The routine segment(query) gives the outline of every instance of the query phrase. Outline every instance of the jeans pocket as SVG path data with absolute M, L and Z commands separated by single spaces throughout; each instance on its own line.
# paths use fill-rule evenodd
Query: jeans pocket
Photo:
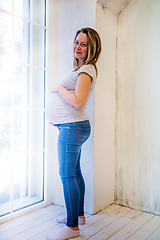
M 59 139 L 59 141 L 63 141 L 67 143 L 69 139 L 70 135 L 70 127 L 68 126 L 62 126 L 62 125 L 58 127 L 59 131 L 58 141 Z
M 91 130 L 90 128 L 82 128 L 78 127 L 78 141 L 81 145 L 82 144 L 89 138 Z

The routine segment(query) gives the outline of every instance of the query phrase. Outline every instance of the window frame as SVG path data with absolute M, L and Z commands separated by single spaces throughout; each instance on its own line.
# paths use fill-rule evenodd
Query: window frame
M 14 61 L 14 38 L 15 40 L 14 31 L 14 22 L 13 24 L 12 33 L 12 81 L 14 81 L 14 70 L 16 65 L 20 65 L 20 66 L 24 67 L 42 70 L 44 71 L 44 105 L 45 103 L 46 89 L 46 79 L 47 73 L 46 62 L 46 58 L 47 50 L 46 52 L 47 46 L 47 35 L 48 29 L 46 25 L 47 21 L 48 0 L 45 0 L 45 21 L 44 26 L 38 23 L 32 21 L 26 18 L 20 16 L 14 13 L 14 0 L 12 0 L 12 12 L 8 11 L 4 9 L 0 8 L 0 12 L 6 13 L 12 17 L 12 21 L 13 23 L 14 19 L 19 19 L 26 22 L 30 24 L 32 24 L 41 28 L 44 29 L 44 67 L 42 67 L 22 62 Z M 49 204 L 51 204 L 51 200 L 47 202 L 47 193 L 45 187 L 46 189 L 47 180 L 48 179 L 44 178 L 43 183 L 43 194 L 44 194 L 42 202 L 33 204 L 34 205 L 24 207 L 23 209 L 18 209 L 20 210 L 13 211 L 13 185 L 12 183 L 11 192 L 11 196 L 12 196 L 10 200 L 11 204 L 11 210 L 9 214 L 0 217 L 0 223 L 11 219 L 21 215 L 32 211 L 40 208 Z M 43 117 L 43 121 L 44 125 L 43 129 L 43 133 L 44 139 L 46 134 L 45 129 L 46 121 L 45 123 L 45 104 L 44 106 L 43 108 L 36 108 L 39 110 L 44 112 Z M 46 161 L 43 160 L 43 177 L 46 176 Z M 42 152 L 43 156 L 43 159 L 45 159 L 46 152 L 45 147 L 45 142 L 43 139 L 43 148 Z M 28 151 L 28 153 L 36 153 L 41 152 L 38 150 L 36 151 Z M 28 111 L 36 110 L 33 108 L 29 108 L 25 109 Z M 13 130 L 12 130 L 12 140 L 11 140 L 13 143 Z M 12 93 L 12 98 L 14 97 Z M 7 110 L 9 108 L 7 107 L 6 107 Z M 13 161 L 10 162 L 13 164 Z M 13 115 L 13 111 L 12 109 L 12 113 Z M 13 126 L 12 125 L 12 129 L 13 129 Z M 13 178 L 13 177 L 14 176 L 10 177 Z

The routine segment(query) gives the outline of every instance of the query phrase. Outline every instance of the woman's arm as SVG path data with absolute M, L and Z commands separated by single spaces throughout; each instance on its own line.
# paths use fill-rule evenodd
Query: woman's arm
M 77 79 L 76 87 L 75 89 L 75 93 L 73 93 L 68 90 L 60 84 L 56 85 L 54 88 L 52 92 L 58 92 L 66 102 L 72 106 L 73 106 L 78 109 L 80 109 L 84 107 L 86 103 L 90 89 L 91 83 L 91 78 L 88 74 L 81 72 L 83 73 L 80 73 Z

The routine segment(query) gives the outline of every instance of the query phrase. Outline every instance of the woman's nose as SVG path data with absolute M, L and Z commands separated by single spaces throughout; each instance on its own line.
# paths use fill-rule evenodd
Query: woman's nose
M 79 43 L 77 46 L 77 49 L 80 49 L 81 47 L 81 45 Z

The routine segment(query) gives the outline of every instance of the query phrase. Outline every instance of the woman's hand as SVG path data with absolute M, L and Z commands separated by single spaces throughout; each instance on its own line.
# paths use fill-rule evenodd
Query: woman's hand
M 75 89 L 75 93 L 71 92 L 64 87 L 60 84 L 55 85 L 55 86 L 52 91 L 52 93 L 59 93 L 64 100 L 69 104 L 74 107 L 78 109 L 80 109 L 84 107 L 86 103 L 90 89 L 91 83 L 91 78 L 88 74 L 81 72 L 83 73 L 80 73 L 77 79 L 76 87 Z
M 77 81 L 75 89 L 75 93 L 72 92 L 68 90 L 60 84 L 56 85 L 53 90 L 53 92 L 58 92 L 67 103 L 76 108 L 79 109 L 83 108 L 85 106 L 88 96 L 90 90 L 91 82 L 92 79 L 91 78 L 88 74 L 81 72 L 83 73 L 80 73 L 77 79 Z
M 63 85 L 59 84 L 56 84 L 53 89 L 52 92 L 52 93 L 56 93 L 57 92 L 58 94 L 59 90 L 59 88 Z

